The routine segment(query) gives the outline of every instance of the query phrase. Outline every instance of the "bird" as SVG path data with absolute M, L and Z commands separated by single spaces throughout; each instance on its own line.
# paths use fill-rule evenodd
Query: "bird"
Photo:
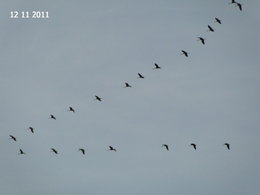
M 224 145 L 228 148 L 226 149 L 230 150 L 230 144 L 228 143 L 224 143 Z
M 230 0 L 232 1 L 228 4 L 233 4 L 238 3 L 234 0 Z
M 53 153 L 58 154 L 58 151 L 56 149 L 52 148 L 51 147 L 51 152 L 55 152 Z
M 144 76 L 142 74 L 138 73 L 138 78 L 140 78 L 144 79 Z
M 201 37 L 198 37 L 198 41 L 202 41 L 201 42 L 204 46 L 205 42 L 205 39 Z
M 169 148 L 167 144 L 163 144 L 162 147 L 165 147 L 168 152 L 169 150 Z
M 161 69 L 161 67 L 156 63 L 154 63 L 154 66 L 156 66 L 152 69 Z
M 131 87 L 132 87 L 129 83 L 125 82 L 125 84 L 124 88 Z
M 188 57 L 188 52 L 183 50 L 180 51 L 182 52 L 181 55 L 185 55 L 185 57 Z
M 220 24 L 222 24 L 221 20 L 216 17 L 215 18 L 215 22 L 216 22 Z
M 116 153 L 117 150 L 111 146 L 109 146 L 109 151 L 115 151 Z
M 242 4 L 237 2 L 236 1 L 236 6 L 238 6 L 240 11 L 242 11 Z
M 84 156 L 85 154 L 85 149 L 81 148 L 79 148 L 78 151 L 81 151 Z
M 32 127 L 27 128 L 33 133 L 34 133 L 34 128 Z
M 19 154 L 21 154 L 22 155 L 26 153 L 21 149 L 19 149 Z
M 209 24 L 208 27 L 208 31 L 214 32 L 214 30 Z
M 102 101 L 102 97 L 101 99 L 99 96 L 95 95 L 95 100 L 97 100 L 101 102 Z
M 75 113 L 75 110 L 71 107 L 70 106 L 68 111 L 70 111 L 74 113 Z
M 193 146 L 193 147 L 196 151 L 196 144 L 192 143 L 189 145 Z
M 12 136 L 14 135 L 9 135 L 11 140 L 12 139 L 15 141 L 17 141 L 16 137 Z
M 53 119 L 56 120 L 56 117 L 52 114 L 51 113 L 49 119 Z

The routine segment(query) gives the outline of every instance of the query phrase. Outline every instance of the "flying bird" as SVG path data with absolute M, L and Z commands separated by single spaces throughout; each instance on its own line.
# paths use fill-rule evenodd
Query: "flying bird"
M 22 155 L 26 153 L 21 149 L 19 149 L 19 154 L 21 154 Z
M 154 66 L 156 66 L 152 69 L 161 69 L 161 67 L 156 63 L 154 63 Z
M 204 46 L 205 42 L 205 39 L 201 37 L 198 37 L 198 41 L 202 41 L 201 42 Z
M 85 149 L 81 148 L 79 148 L 78 151 L 81 151 L 84 156 L 85 154 Z
M 188 52 L 183 50 L 180 51 L 182 52 L 181 55 L 185 55 L 185 57 L 188 57 Z
M 116 153 L 117 150 L 111 146 L 109 146 L 109 151 L 115 151 Z
M 12 136 L 14 135 L 9 135 L 10 139 L 14 139 L 12 140 L 17 141 L 16 137 Z
M 230 144 L 228 143 L 224 143 L 224 145 L 228 148 L 226 149 L 230 150 Z
M 102 101 L 102 97 L 101 99 L 99 96 L 95 95 L 95 100 L 97 100 L 101 102 Z
M 165 147 L 168 152 L 169 150 L 169 148 L 167 144 L 163 144 L 162 147 Z
M 33 133 L 34 133 L 34 128 L 32 127 L 27 128 Z
M 215 22 L 220 23 L 218 24 L 222 24 L 221 20 L 215 17 Z
M 51 152 L 55 152 L 53 153 L 58 154 L 58 151 L 56 149 L 52 148 L 51 147 Z
M 53 119 L 56 120 L 56 117 L 53 115 L 51 113 L 49 119 Z
M 75 113 L 75 110 L 71 107 L 70 106 L 68 111 L 70 111 L 74 113 Z
M 125 84 L 124 88 L 131 87 L 132 87 L 129 83 L 125 82 Z
M 196 144 L 192 143 L 189 145 L 193 146 L 193 147 L 196 151 L 197 146 L 196 148 Z
M 236 6 L 238 6 L 240 11 L 242 11 L 242 4 L 237 2 L 236 1 Z
M 140 78 L 144 79 L 144 76 L 142 74 L 138 73 L 138 78 Z
M 208 31 L 214 32 L 214 30 L 209 24 L 208 27 Z

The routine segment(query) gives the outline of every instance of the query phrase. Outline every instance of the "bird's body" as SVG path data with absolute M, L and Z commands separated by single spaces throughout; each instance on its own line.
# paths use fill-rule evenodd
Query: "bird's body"
M 115 151 L 116 153 L 117 150 L 111 146 L 109 146 L 109 151 Z
M 125 82 L 125 84 L 124 88 L 128 88 L 132 87 L 129 83 Z
M 182 53 L 181 54 L 186 56 L 184 57 L 188 57 L 188 52 L 184 50 L 181 50 Z
M 81 151 L 84 156 L 85 154 L 85 149 L 81 148 L 79 148 L 78 151 Z
M 21 149 L 19 149 L 19 154 L 21 154 L 22 155 L 26 153 Z
M 55 152 L 53 153 L 58 154 L 58 151 L 56 149 L 52 148 L 51 147 L 51 152 Z
M 50 114 L 50 119 L 56 120 L 56 117 L 52 114 Z
M 138 78 L 140 78 L 144 79 L 144 76 L 142 74 L 138 73 Z
M 230 150 L 230 144 L 228 143 L 224 143 L 224 145 L 228 148 L 226 149 Z
M 152 69 L 161 69 L 161 67 L 156 63 L 154 63 L 154 66 L 156 66 Z
M 222 24 L 221 20 L 215 17 L 215 22 L 220 23 L 218 24 Z
M 208 27 L 208 31 L 214 32 L 214 30 L 209 24 Z
M 27 128 L 33 133 L 34 133 L 34 128 L 32 127 Z
M 71 107 L 69 107 L 69 111 L 75 113 L 75 110 Z
M 169 150 L 169 148 L 167 144 L 163 144 L 162 147 L 165 147 L 168 152 Z
M 15 140 L 13 141 L 17 141 L 16 137 L 12 136 L 14 135 L 9 135 L 10 139 Z
M 95 100 L 97 100 L 101 102 L 102 101 L 102 97 L 101 99 L 99 96 L 95 95 Z
M 198 40 L 201 41 L 201 42 L 204 46 L 205 42 L 205 39 L 201 37 L 198 37 Z
M 192 143 L 189 145 L 193 146 L 193 147 L 196 151 L 197 147 L 196 144 Z

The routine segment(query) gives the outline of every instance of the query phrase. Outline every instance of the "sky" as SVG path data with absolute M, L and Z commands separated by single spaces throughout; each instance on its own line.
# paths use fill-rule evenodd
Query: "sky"
M 259 88 L 260 76 L 259 0 L 238 0 L 243 6 L 243 12 L 226 0 L 109 0 L 79 0 L 75 1 L 49 0 L 2 0 L 0 4 L 0 88 L 1 92 L 0 101 L 0 155 L 0 193 L 6 195 L 55 195 L 59 194 L 66 195 L 74 194 L 111 195 L 131 194 L 144 195 L 171 194 L 218 195 L 258 195 L 260 190 L 260 157 L 259 153 L 260 123 L 260 92 Z M 49 19 L 10 19 L 10 11 L 49 11 Z M 196 38 L 200 36 L 204 37 L 207 44 L 203 45 Z M 189 57 L 181 56 L 181 50 L 189 51 Z M 207 32 L 207 25 L 212 26 L 216 32 Z M 85 148 L 86 156 L 79 153 L 78 148 Z M 94 101 L 95 95 L 102 97 L 102 102 Z M 110 145 L 117 149 L 117 152 L 107 151 Z M 214 17 L 221 19 L 222 24 L 214 23 Z M 154 62 L 163 68 L 154 71 Z M 230 143 L 231 151 L 224 146 L 225 141 Z M 27 128 L 31 126 L 36 130 L 33 135 Z M 48 119 L 50 114 L 56 115 L 57 120 Z M 197 143 L 197 151 L 191 147 L 190 143 Z M 75 109 L 75 113 L 67 111 L 70 105 Z M 15 143 L 8 135 L 13 135 L 18 139 Z M 130 84 L 132 88 L 124 88 L 125 81 Z M 25 155 L 18 155 L 20 148 L 24 150 Z M 52 153 L 51 148 L 57 149 L 59 154 Z M 169 151 L 161 146 L 168 143 Z M 139 79 L 137 73 L 144 75 L 144 79 Z

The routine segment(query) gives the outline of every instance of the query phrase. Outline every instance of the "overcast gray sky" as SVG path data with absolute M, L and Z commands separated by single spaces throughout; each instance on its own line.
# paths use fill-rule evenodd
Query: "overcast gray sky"
M 260 158 L 259 151 L 260 105 L 259 101 L 260 63 L 259 15 L 260 0 L 237 0 L 243 4 L 243 12 L 226 0 L 99 0 L 95 1 L 79 0 L 75 1 L 49 0 L 40 1 L 30 0 L 2 0 L 0 4 L 0 90 L 0 122 L 1 127 L 0 142 L 0 193 L 6 195 L 26 195 L 30 194 L 45 195 L 97 194 L 116 195 L 128 194 L 153 195 L 164 194 L 225 195 L 258 195 L 260 190 Z M 10 19 L 10 11 L 35 11 L 49 11 L 50 19 Z M 199 35 L 207 40 L 205 46 L 196 40 Z M 191 55 L 187 58 L 180 54 L 180 50 L 187 50 Z M 60 152 L 57 156 L 49 151 L 52 146 Z M 192 141 L 199 147 L 195 152 L 189 145 Z M 86 156 L 82 156 L 77 148 L 86 148 Z M 222 145 L 228 141 L 231 145 L 230 152 Z M 119 151 L 113 152 L 107 151 L 109 145 L 113 146 Z M 206 32 L 208 24 L 214 28 L 216 32 Z M 153 70 L 154 62 L 161 66 L 162 70 Z M 93 101 L 95 95 L 102 97 L 103 102 Z M 222 20 L 222 25 L 213 22 L 216 16 Z M 165 143 L 171 148 L 168 152 L 160 146 Z M 144 75 L 146 79 L 137 79 L 138 71 Z M 10 134 L 17 137 L 17 143 L 8 138 Z M 19 147 L 25 151 L 27 155 L 18 155 Z M 75 109 L 76 113 L 67 112 L 69 105 Z M 124 82 L 129 82 L 133 88 L 124 88 Z M 57 121 L 48 119 L 50 114 L 56 115 Z M 28 130 L 29 125 L 35 128 L 35 135 Z

